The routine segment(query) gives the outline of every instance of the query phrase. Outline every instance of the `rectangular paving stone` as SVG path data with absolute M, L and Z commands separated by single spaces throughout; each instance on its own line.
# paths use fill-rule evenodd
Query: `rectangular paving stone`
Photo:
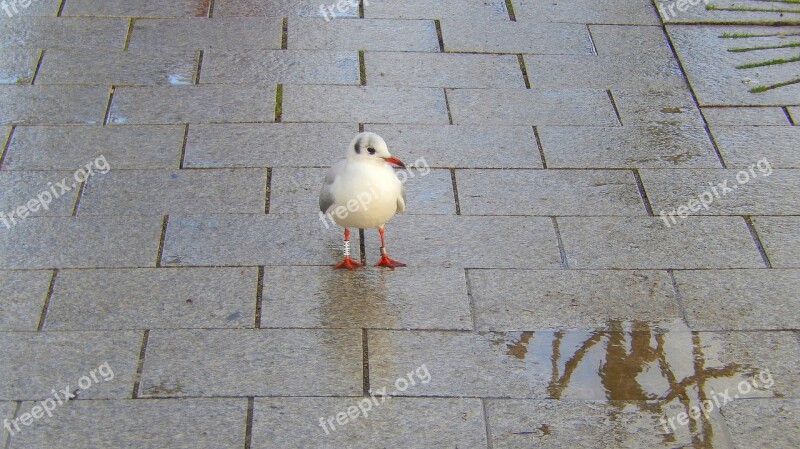
M 325 17 L 320 10 L 323 4 L 316 0 L 274 0 L 267 2 L 260 0 L 214 0 L 213 17 L 223 17 L 234 16 L 238 17 L 247 16 L 272 17 Z M 351 7 L 348 1 L 340 11 L 334 7 L 336 18 L 355 18 L 359 16 L 358 8 Z M 334 2 L 324 4 L 330 18 L 330 13 L 326 8 L 337 4 Z
M 617 216 L 636 215 L 643 216 L 647 214 L 637 187 L 633 173 L 628 171 L 564 170 L 457 170 L 456 175 L 461 211 L 463 215 L 505 215 L 548 216 L 588 215 L 597 216 L 608 215 Z
M 20 0 L 15 4 L 9 1 L 7 3 L 12 17 L 16 19 L 16 18 L 28 16 L 56 16 L 62 2 L 61 0 L 35 0 L 29 3 L 27 7 L 23 6 L 21 0 Z M 9 13 L 4 10 L 3 12 L 7 15 L 2 17 L 5 19 Z
M 157 52 L 148 50 L 140 51 L 127 51 L 47 49 L 36 80 L 38 85 L 45 84 L 129 85 L 142 85 L 165 84 L 175 85 L 192 84 L 195 77 L 199 53 L 194 51 L 161 50 Z
M 613 322 L 638 321 L 654 328 L 686 328 L 667 273 L 662 271 L 518 270 L 470 270 L 468 274 L 475 314 L 476 328 L 481 331 L 509 331 L 521 329 L 603 329 Z
M 226 447 L 239 447 L 244 445 L 247 400 L 224 398 L 202 399 L 193 398 L 177 400 L 133 400 L 81 401 L 70 404 L 67 409 L 53 412 L 53 416 L 36 422 L 30 429 L 26 429 L 13 439 L 9 449 L 35 447 L 43 449 L 73 447 L 125 447 L 135 443 L 138 447 L 149 448 L 166 447 L 178 449 L 206 449 Z M 30 410 L 36 403 L 22 403 L 22 410 Z M 141 437 L 146 428 L 147 438 Z
M 149 338 L 147 354 L 142 375 L 141 393 L 143 397 L 196 396 L 258 396 L 281 395 L 308 396 L 360 396 L 362 392 L 362 351 L 360 330 L 266 330 L 200 330 L 152 331 Z
M 658 8 L 659 13 L 665 23 L 700 24 L 705 23 L 709 24 L 760 23 L 767 25 L 790 24 L 798 24 L 797 15 L 800 11 L 792 3 L 778 2 L 773 2 L 766 4 L 757 0 L 716 0 L 708 4 L 704 2 L 693 5 L 691 1 L 678 6 L 677 2 L 672 3 L 664 2 L 662 7 Z
M 253 448 L 287 447 L 345 447 L 353 449 L 363 449 L 381 447 L 431 447 L 486 448 L 486 431 L 481 401 L 473 398 L 454 399 L 444 398 L 393 398 L 373 403 L 373 408 L 365 413 L 350 419 L 342 426 L 333 421 L 334 430 L 327 422 L 322 429 L 319 419 L 334 417 L 339 413 L 345 413 L 349 407 L 358 407 L 359 403 L 366 409 L 367 405 L 357 398 L 256 398 L 253 422 Z
M 582 0 L 566 2 L 541 2 L 534 0 L 519 0 L 514 3 L 514 10 L 517 20 L 524 23 L 537 22 L 561 22 L 584 23 L 621 24 L 632 25 L 636 24 L 661 25 L 651 3 L 645 0 L 605 0 L 601 1 L 593 0 Z
M 683 78 L 677 61 L 670 55 L 660 55 L 656 53 L 642 55 L 629 53 L 620 55 L 593 55 L 589 56 L 577 55 L 524 55 L 524 61 L 531 86 L 535 88 L 588 88 L 605 89 L 623 87 L 636 88 L 658 80 L 662 82 L 682 82 Z
M 795 398 L 791 399 L 765 399 L 741 401 L 735 401 L 725 405 L 721 410 L 730 431 L 735 447 L 761 447 L 790 448 L 800 446 L 800 431 L 797 424 L 800 413 L 800 399 Z
M 368 52 L 365 56 L 367 83 L 371 85 L 462 88 L 509 88 L 514 87 L 523 88 L 525 85 L 517 58 L 513 55 L 452 54 L 444 53 L 418 53 Z
M 16 127 L 4 160 L 2 168 L 6 170 L 74 170 L 87 164 L 100 156 L 104 156 L 112 170 L 161 168 L 166 169 L 179 167 L 185 126 L 137 126 L 108 127 L 98 126 L 20 126 Z M 59 151 L 51 151 L 55 147 Z
M 204 213 L 257 213 L 265 211 L 267 172 L 262 169 L 222 169 L 218 170 L 136 170 L 112 171 L 104 175 L 91 177 L 86 186 L 80 205 L 79 215 L 150 215 Z
M 764 246 L 768 257 L 773 267 L 778 268 L 800 268 L 800 242 L 797 237 L 800 230 L 800 220 L 796 217 L 754 217 L 753 222 L 760 238 Z
M 109 92 L 108 87 L 77 86 L 0 86 L 0 124 L 34 125 L 41 124 L 102 124 L 108 102 Z
M 358 85 L 360 81 L 358 52 L 352 51 L 312 51 L 290 50 L 224 51 L 213 49 L 204 53 L 201 83 L 242 83 L 291 84 L 335 84 Z
M 364 129 L 380 134 L 387 142 L 392 153 L 410 161 L 423 161 L 432 167 L 495 168 L 542 168 L 542 163 L 538 152 L 536 140 L 532 127 L 516 126 L 444 125 L 377 125 L 367 124 Z
M 660 82 L 644 81 L 642 86 L 636 87 L 623 87 L 611 90 L 612 95 L 623 126 L 637 125 L 642 126 L 667 125 L 688 125 L 701 128 L 704 124 L 701 115 L 688 88 L 683 81 L 677 82 L 671 82 L 664 80 Z
M 264 272 L 262 313 L 261 326 L 265 328 L 343 328 L 424 329 L 472 329 L 472 322 L 466 288 L 466 281 L 463 270 L 444 268 L 408 268 L 390 273 L 369 269 L 365 269 L 344 273 L 325 267 L 267 267 Z M 414 279 L 425 279 L 421 284 Z
M 53 186 L 57 192 L 62 189 L 53 185 L 65 179 L 69 182 L 74 182 L 73 172 L 16 171 L 12 172 L 4 171 L 0 173 L 0 214 L 0 229 L 5 230 L 21 223 L 30 218 L 48 216 L 70 216 L 78 196 L 78 189 L 74 189 L 55 199 L 51 187 Z
M 618 122 L 607 93 L 601 90 L 578 89 L 456 89 L 447 92 L 453 122 L 459 124 L 502 125 L 572 125 L 595 126 L 616 126 Z
M 548 168 L 722 168 L 704 128 L 684 125 L 651 125 L 647 126 L 602 127 L 564 126 L 539 126 L 538 131 Z
M 30 84 L 33 79 L 39 59 L 41 51 L 37 49 L 4 49 L 0 55 L 0 84 Z
M 260 18 L 256 17 L 240 18 L 222 18 L 154 19 L 139 19 L 134 22 L 128 49 L 159 49 L 172 48 L 188 50 L 202 50 L 207 49 L 228 50 L 255 49 L 281 49 L 282 26 L 280 18 Z
M 190 125 L 185 152 L 184 167 L 189 168 L 236 167 L 309 167 L 330 166 L 345 156 L 349 143 L 359 130 L 354 121 L 352 124 L 326 123 L 289 123 Z
M 67 16 L 80 16 L 103 17 L 107 16 L 118 17 L 153 17 L 157 18 L 180 17 L 208 17 L 210 0 L 183 0 L 166 2 L 148 1 L 136 1 L 114 0 L 100 3 L 89 0 L 71 0 L 66 3 L 62 15 Z
M 128 20 L 122 19 L 100 18 L 69 18 L 55 17 L 55 10 L 51 17 L 26 17 L 22 15 L 16 16 L 11 20 L 0 20 L 0 48 L 90 48 L 123 49 L 128 29 Z
M 116 90 L 110 107 L 109 124 L 148 124 L 242 122 L 274 121 L 276 87 L 272 85 L 255 85 L 221 85 L 164 86 L 152 87 L 121 87 Z
M 433 0 L 409 0 L 403 3 L 380 1 L 365 2 L 364 14 L 366 18 L 420 19 L 463 20 L 467 18 L 475 20 L 496 21 L 508 21 L 509 19 L 506 3 L 502 0 L 491 0 L 476 2 L 469 0 L 452 0 L 445 2 Z
M 662 61 L 666 59 L 672 60 L 674 56 L 662 27 L 619 25 L 594 24 L 588 26 L 597 54 L 603 56 L 616 56 L 622 61 Z M 600 4 L 612 3 L 612 0 L 606 0 Z M 613 1 L 618 4 L 629 0 Z M 632 66 L 630 70 L 636 70 Z M 608 4 L 609 8 L 614 7 Z M 682 74 L 678 71 L 678 75 Z
M 239 268 L 175 268 L 103 270 L 60 270 L 49 305 L 44 330 L 104 330 L 182 328 L 253 328 L 256 299 L 257 269 L 253 267 Z
M 675 271 L 675 278 L 687 316 L 688 323 L 694 330 L 754 330 L 773 329 L 777 330 L 797 328 L 800 317 L 791 311 L 796 310 L 800 299 L 800 273 L 796 270 L 725 270 Z
M 338 20 L 325 21 L 317 18 L 288 18 L 287 43 L 289 49 L 309 49 L 387 51 L 424 52 L 439 52 L 439 46 L 436 29 L 433 20 L 388 20 L 384 19 Z
M 538 23 L 534 24 L 518 22 L 444 20 L 441 26 L 445 51 L 456 52 L 514 53 L 593 55 L 593 47 L 586 25 L 567 23 Z
M 448 124 L 448 117 L 445 96 L 442 89 L 425 88 L 373 87 L 306 85 L 288 85 L 283 87 L 283 122 L 347 122 L 441 124 Z
M 711 132 L 727 165 L 736 168 L 745 168 L 765 157 L 774 168 L 800 168 L 800 148 L 797 144 L 800 139 L 800 128 L 787 126 L 779 127 L 736 126 L 711 126 Z
M 0 253 L 4 255 L 0 262 L 0 269 L 84 268 L 107 267 L 131 267 L 154 266 L 160 238 L 162 221 L 161 217 L 127 216 L 129 217 L 98 217 L 84 218 L 50 217 L 30 218 L 8 230 L 3 229 L 0 233 Z
M 567 217 L 557 219 L 570 267 L 582 269 L 690 269 L 713 268 L 764 268 L 763 263 L 742 217 L 688 217 L 669 227 L 659 218 L 600 218 Z
M 717 169 L 701 170 L 644 170 L 640 172 L 642 181 L 654 210 L 658 214 L 662 211 L 670 212 L 682 205 L 695 209 L 687 212 L 692 215 L 800 215 L 800 170 L 774 170 L 760 164 L 756 167 L 754 162 L 752 172 L 745 170 L 721 170 Z M 697 199 L 702 195 L 705 201 L 710 201 L 708 208 L 701 204 L 697 204 Z M 691 206 L 687 205 L 692 199 L 696 200 Z
M 0 271 L 0 331 L 33 331 L 37 329 L 41 312 L 45 302 L 53 272 L 47 271 Z
M 706 120 L 711 127 L 724 126 L 787 126 L 791 124 L 782 108 L 778 107 L 705 107 L 701 109 Z
M 137 368 L 142 339 L 142 332 L 127 331 L 123 332 L 45 332 L 41 333 L 25 332 L 0 333 L 0 354 L 4 362 L 3 375 L 0 379 L 0 400 L 41 400 L 54 396 L 51 390 L 68 388 L 74 395 L 77 388 L 79 399 L 100 399 L 125 398 L 130 396 Z M 79 380 L 84 376 L 90 376 L 93 369 L 99 382 L 92 381 L 88 389 L 79 388 Z M 106 363 L 111 370 L 99 372 L 98 368 Z M 63 400 L 65 395 L 58 394 Z

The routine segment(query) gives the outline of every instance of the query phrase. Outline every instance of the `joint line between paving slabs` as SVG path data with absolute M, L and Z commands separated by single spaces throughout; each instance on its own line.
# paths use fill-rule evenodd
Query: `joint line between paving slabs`
M 199 83 L 202 67 L 204 56 L 204 50 L 199 50 L 197 69 L 195 73 L 195 77 L 193 81 L 193 84 L 197 85 Z
M 61 0 L 56 16 L 57 17 L 61 17 L 67 0 Z
M 135 18 L 130 18 L 129 20 L 128 27 L 126 33 L 125 40 L 123 46 L 123 51 L 128 51 L 133 29 Z
M 143 370 L 144 362 L 145 360 L 150 330 L 144 330 L 142 339 L 142 343 L 139 355 L 132 393 L 132 399 L 139 399 L 139 392 Z
M 208 13 L 207 16 L 208 18 L 212 18 L 215 5 L 215 0 L 210 0 L 209 3 Z
M 586 24 L 586 29 L 588 38 L 592 48 L 592 51 L 594 55 L 598 55 L 598 53 L 596 45 L 589 24 Z
M 265 185 L 266 183 L 265 192 L 265 202 L 264 213 L 269 215 L 271 206 L 271 192 L 272 188 L 271 188 L 273 172 L 273 168 L 266 168 L 266 176 Z
M 246 415 L 245 440 L 244 449 L 251 449 L 252 445 L 252 434 L 254 415 L 254 397 L 248 397 L 248 402 Z
M 274 122 L 279 124 L 282 120 L 282 110 L 283 88 L 283 84 L 277 84 L 276 91 L 276 101 L 274 115 Z
M 607 89 L 606 92 L 616 117 L 621 127 L 623 124 L 616 102 L 610 89 Z
M 263 296 L 264 278 L 265 266 L 258 266 L 258 275 L 256 293 L 256 304 L 255 315 L 254 328 L 259 329 L 261 328 L 262 313 L 263 307 Z
M 505 0 L 505 4 L 507 9 L 508 16 L 510 21 L 516 21 L 515 13 L 514 10 L 513 5 L 511 0 Z
M 11 129 L 0 153 L 0 169 L 3 165 L 8 152 L 13 135 L 16 129 L 16 125 L 12 125 Z
M 524 64 L 524 59 L 522 54 L 517 54 L 517 57 L 522 74 L 524 83 L 527 90 L 531 88 L 531 86 L 528 74 L 525 63 Z
M 368 345 L 368 331 L 365 327 L 361 329 L 362 343 L 362 376 L 363 396 L 369 396 L 370 392 L 369 368 Z
M 39 56 L 35 70 L 34 74 L 31 81 L 31 85 L 34 85 L 39 74 L 43 61 L 44 56 L 46 49 L 42 49 L 39 54 Z
M 444 44 L 442 31 L 441 26 L 441 22 L 439 19 L 435 19 L 434 22 L 440 52 L 445 52 L 445 48 Z
M 539 134 L 537 126 L 533 126 L 534 137 L 536 141 L 536 143 L 543 168 L 546 169 L 548 168 L 544 151 Z
M 71 216 L 76 217 L 78 213 L 80 204 L 88 181 L 88 179 L 81 182 L 77 193 L 77 197 L 74 205 L 72 211 Z
M 557 243 L 561 259 L 561 265 L 565 268 L 569 268 L 567 255 L 565 249 L 557 220 L 555 216 L 550 216 L 552 223 L 556 235 Z
M 477 323 L 474 302 L 473 294 L 472 285 L 469 273 L 471 271 L 465 267 L 464 272 L 467 294 L 470 312 L 473 331 L 477 331 Z
M 720 163 L 723 168 L 728 168 L 726 163 L 720 151 L 717 143 L 715 138 L 708 125 L 704 124 L 704 129 L 709 140 L 711 142 L 712 148 Z M 705 123 L 705 118 L 703 115 L 702 109 L 698 108 L 702 117 Z
M 649 216 L 655 216 L 653 208 L 645 189 L 644 185 L 641 178 L 638 168 L 637 169 L 633 169 L 633 173 L 638 190 L 644 206 Z
M 358 50 L 359 66 L 359 77 L 360 85 L 364 87 L 367 83 L 366 71 L 365 60 L 365 54 L 364 50 Z
M 284 50 L 288 49 L 288 18 L 286 17 L 282 17 L 281 42 L 281 49 Z
M 184 169 L 185 165 L 185 157 L 188 138 L 189 124 L 185 124 L 182 144 L 180 154 L 179 165 L 179 169 Z
M 747 227 L 750 234 L 753 239 L 758 251 L 761 256 L 762 260 L 767 268 L 773 268 L 773 267 L 766 252 L 765 248 L 755 227 L 752 222 L 751 216 L 745 215 L 743 217 L 745 221 Z
M 365 234 L 365 230 L 363 229 L 359 229 L 359 239 L 360 259 L 361 263 L 366 265 L 366 255 Z
M 365 18 L 365 7 L 364 2 L 365 1 L 361 0 L 359 2 L 358 11 L 360 20 Z
M 487 441 L 487 449 L 493 449 L 493 443 L 490 425 L 489 423 L 487 407 L 486 406 L 486 398 L 481 398 L 482 411 L 484 422 Z
M 162 225 L 160 239 L 157 254 L 156 265 L 157 269 L 161 267 L 161 262 L 163 255 L 163 251 L 166 235 L 169 217 L 169 215 L 164 215 Z
M 456 215 L 461 215 L 461 210 L 460 205 L 457 185 L 455 168 L 450 168 L 451 181 L 453 190 L 454 198 L 455 203 Z
M 783 106 L 782 108 L 785 115 L 787 119 L 792 126 L 796 126 L 797 125 L 792 118 L 790 114 L 787 106 Z
M 14 411 L 12 415 L 13 418 L 17 418 L 21 408 L 22 401 L 13 401 L 15 402 L 15 406 Z M 13 437 L 13 436 L 8 434 L 6 442 L 3 447 L 5 449 L 10 449 Z
M 103 126 L 107 125 L 109 121 L 111 112 L 110 109 L 112 104 L 114 93 L 115 95 L 116 86 L 112 85 L 110 88 L 110 92 L 104 117 L 103 124 Z
M 364 132 L 365 126 L 365 124 L 363 123 L 358 123 L 358 132 L 360 133 Z
M 666 269 L 667 273 L 670 280 L 673 291 L 675 295 L 676 302 L 685 324 L 688 326 L 689 325 L 686 311 L 683 302 L 683 298 L 681 293 L 678 287 L 676 279 L 674 275 L 674 269 Z
M 59 271 L 58 269 L 54 269 L 52 274 L 42 309 L 37 327 L 37 331 L 42 331 L 44 327 L 49 309 L 50 304 L 54 289 L 55 284 Z
M 447 88 L 443 88 L 444 94 L 445 104 L 448 116 L 448 121 L 450 126 L 451 125 L 455 124 L 453 122 L 452 115 L 449 103 L 449 100 L 447 92 Z

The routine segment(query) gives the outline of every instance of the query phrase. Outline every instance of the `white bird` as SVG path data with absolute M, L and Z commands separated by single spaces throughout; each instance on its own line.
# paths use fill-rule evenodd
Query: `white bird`
M 395 214 L 404 212 L 406 196 L 404 187 L 389 164 L 405 168 L 405 164 L 390 153 L 384 139 L 375 133 L 363 132 L 355 136 L 348 149 L 346 159 L 339 161 L 331 167 L 327 174 L 319 196 L 320 211 L 344 228 L 344 260 L 333 267 L 353 269 L 364 265 L 350 258 L 349 227 L 364 229 L 369 228 L 377 228 L 381 238 L 380 259 L 375 266 L 393 268 L 407 266 L 390 258 L 387 253 L 384 236 L 384 226 Z

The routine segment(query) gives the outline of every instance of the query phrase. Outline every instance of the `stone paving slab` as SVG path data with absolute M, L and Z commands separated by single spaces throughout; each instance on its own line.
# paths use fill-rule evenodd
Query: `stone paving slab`
M 701 128 L 704 124 L 700 112 L 693 99 L 688 87 L 682 82 L 654 82 L 638 87 L 621 87 L 611 91 L 623 126 L 641 126 L 687 125 Z
M 457 170 L 456 174 L 461 212 L 466 215 L 585 216 L 617 216 L 636 215 L 643 216 L 647 214 L 638 191 L 634 174 L 628 171 L 570 170 L 551 171 L 547 170 Z
M 182 144 L 185 126 L 134 126 L 109 127 L 93 126 L 16 126 L 2 166 L 2 170 L 59 170 L 64 169 L 75 170 L 103 155 L 112 170 L 137 169 L 163 169 L 178 168 L 180 164 Z M 51 150 L 57 148 L 57 153 Z
M 44 324 L 44 330 L 100 330 L 190 328 L 253 328 L 256 298 L 257 271 L 255 267 L 240 268 L 180 268 L 93 270 L 63 270 L 59 271 L 48 310 L 47 320 Z
M 662 56 L 655 53 L 645 56 L 635 54 L 591 56 L 553 55 L 524 55 L 525 66 L 533 88 L 588 88 L 603 89 L 623 87 L 636 88 L 645 84 L 660 80 L 664 82 L 682 82 L 682 77 L 678 63 L 670 56 Z
M 778 268 L 800 268 L 800 244 L 797 237 L 800 230 L 800 219 L 797 217 L 754 217 L 753 222 L 773 267 Z
M 37 329 L 40 317 L 48 291 L 52 276 L 51 271 L 0 271 L 0 331 L 33 331 Z
M 187 86 L 128 87 L 120 87 L 115 91 L 109 113 L 109 124 L 162 124 L 185 123 L 242 122 L 270 122 L 274 121 L 276 89 L 271 85 L 212 85 L 207 84 Z
M 470 270 L 468 274 L 475 313 L 476 328 L 480 331 L 509 331 L 525 329 L 608 329 L 608 323 L 629 321 L 633 318 L 654 328 L 680 328 L 685 326 L 667 273 L 662 271 L 601 271 L 583 270 L 579 271 L 551 270 Z
M 800 168 L 800 148 L 797 144 L 800 138 L 800 128 L 787 126 L 781 127 L 734 126 L 712 126 L 711 131 L 723 157 L 729 167 L 746 168 L 760 160 L 766 158 L 772 167 L 779 168 Z
M 601 56 L 617 56 L 622 61 L 639 59 L 643 61 L 661 61 L 674 58 L 674 54 L 671 49 L 663 28 L 651 26 L 608 25 L 595 24 L 588 26 L 597 54 Z
M 329 167 L 345 156 L 348 144 L 357 133 L 358 128 L 355 123 L 350 124 L 338 123 L 307 123 L 190 125 L 186 146 L 184 166 L 188 168 L 252 167 Z
M 241 17 L 243 18 L 215 18 L 163 19 L 139 19 L 134 22 L 129 44 L 129 49 L 173 49 L 196 50 L 214 49 L 221 50 L 264 49 L 281 49 L 282 24 L 280 18 Z
M 324 4 L 325 7 L 335 6 L 339 2 L 321 2 L 317 0 L 274 0 L 267 2 L 260 0 L 214 0 L 213 17 L 244 17 L 248 16 L 271 17 L 324 17 L 320 10 L 320 6 Z M 358 8 L 350 8 L 349 3 L 340 11 L 334 8 L 336 18 L 355 18 L 359 17 Z
M 48 49 L 45 53 L 36 81 L 37 85 L 56 84 L 113 85 L 142 85 L 165 84 L 175 85 L 192 84 L 196 75 L 199 53 L 195 51 L 165 50 L 125 51 L 57 49 Z
M 29 3 L 27 7 L 21 5 L 22 1 L 20 0 L 13 7 L 11 2 L 7 2 L 14 19 L 26 16 L 48 16 L 52 17 L 56 16 L 62 2 L 61 0 L 35 0 Z M 8 14 L 7 12 L 3 11 L 6 16 L 0 16 L 5 20 Z M 16 12 L 14 9 L 16 6 Z
M 399 20 L 377 19 L 349 20 L 332 20 L 327 22 L 322 19 L 313 18 L 288 18 L 287 41 L 288 49 L 311 49 L 385 51 L 439 52 L 439 45 L 434 21 L 429 20 Z
M 0 211 L 6 215 L 0 217 L 0 230 L 5 231 L 14 225 L 14 219 L 18 225 L 28 218 L 51 216 L 70 216 L 78 197 L 78 189 L 73 189 L 57 198 L 53 198 L 51 187 L 55 188 L 57 192 L 62 189 L 53 185 L 65 179 L 70 182 L 74 181 L 72 172 L 4 171 L 0 174 Z M 52 201 L 48 204 L 42 204 L 48 202 L 48 197 Z M 40 201 L 39 194 L 43 194 Z M 22 214 L 18 209 L 22 207 Z
M 368 52 L 365 56 L 366 73 L 369 85 L 464 88 L 524 88 L 525 84 L 517 57 L 512 55 L 466 54 L 444 53 L 426 53 Z
M 516 126 L 444 125 L 366 125 L 365 129 L 379 134 L 386 140 L 392 152 L 409 161 L 423 159 L 430 167 L 497 168 L 541 168 L 542 164 L 537 147 L 536 139 L 532 127 Z
M 214 49 L 204 53 L 201 83 L 249 83 L 280 84 L 335 84 L 358 85 L 360 81 L 358 52 L 352 51 L 309 51 L 295 50 L 221 51 Z
M 658 9 L 664 23 L 707 24 L 756 23 L 767 25 L 790 24 L 800 24 L 800 9 L 791 3 L 771 2 L 767 3 L 756 0 L 714 0 L 709 2 L 703 2 L 692 6 L 690 2 L 680 5 L 676 2 L 663 2 L 664 7 Z
M 675 279 L 682 296 L 682 304 L 686 311 L 688 323 L 694 330 L 759 330 L 768 329 L 775 330 L 799 328 L 798 315 L 791 313 L 800 304 L 800 273 L 796 270 L 703 270 L 701 271 L 675 271 Z
M 702 110 L 704 116 L 709 125 L 713 128 L 720 126 L 786 126 L 791 125 L 783 109 L 778 107 L 704 107 Z
M 208 17 L 210 0 L 182 0 L 166 2 L 146 1 L 107 0 L 100 3 L 90 0 L 70 0 L 64 5 L 63 16 L 118 17 L 138 17 L 159 18 L 182 17 Z
M 34 17 L 16 16 L 11 20 L 0 20 L 0 48 L 88 48 L 123 49 L 128 29 L 128 20 L 105 18 L 57 18 L 53 12 L 53 17 Z
M 669 227 L 659 218 L 600 218 L 566 217 L 558 221 L 568 261 L 570 268 L 593 269 L 664 269 L 739 268 L 763 268 L 764 264 L 743 219 L 739 217 L 690 217 Z
M 247 401 L 243 399 L 215 398 L 209 399 L 84 401 L 71 404 L 67 407 L 25 429 L 13 438 L 9 449 L 17 449 L 34 447 L 43 449 L 101 447 L 131 447 L 148 448 L 201 449 L 243 447 L 245 439 L 245 428 Z M 21 410 L 29 410 L 36 404 L 24 402 Z
M 378 447 L 426 447 L 486 448 L 486 429 L 481 401 L 476 399 L 424 398 L 391 398 L 382 402 L 378 399 L 366 416 L 361 415 L 348 420 L 344 426 L 333 421 L 334 429 L 326 423 L 327 432 L 321 427 L 320 418 L 327 419 L 341 413 L 346 413 L 349 407 L 357 407 L 362 400 L 355 398 L 257 398 L 255 401 L 252 448 L 295 447 L 370 449 Z
M 14 416 L 17 406 L 17 402 L 0 402 L 0 418 L 5 419 L 11 420 Z M 5 446 L 9 433 L 4 427 L 0 432 L 0 444 Z
M 265 328 L 331 328 L 432 329 L 472 329 L 472 320 L 467 296 L 465 276 L 463 270 L 444 268 L 411 268 L 389 272 L 382 270 L 364 269 L 353 272 L 341 273 L 328 267 L 266 267 L 264 273 L 264 284 L 261 326 Z
M 237 170 L 222 169 L 218 170 L 134 170 L 112 171 L 104 175 L 90 178 L 84 191 L 79 210 L 79 215 L 148 215 L 210 213 L 256 213 L 263 212 L 265 208 L 267 185 L 267 172 L 262 169 L 243 169 Z
M 441 23 L 445 51 L 456 52 L 510 53 L 552 54 L 567 55 L 593 55 L 593 48 L 586 24 L 542 23 L 532 24 L 509 21 L 505 22 L 499 21 L 484 22 L 478 21 L 446 20 Z
M 682 125 L 652 125 L 646 126 L 600 127 L 564 126 L 539 126 L 538 131 L 548 168 L 720 168 L 721 166 L 705 130 L 701 127 Z
M 362 393 L 362 360 L 361 331 L 351 330 L 188 330 L 165 331 L 157 330 L 150 333 L 142 377 L 141 392 L 143 397 L 199 396 L 270 396 L 285 395 L 308 396 L 356 396 Z
M 765 447 L 787 449 L 798 447 L 800 443 L 800 432 L 796 424 L 800 416 L 800 400 L 796 399 L 747 400 L 735 401 L 725 405 L 722 409 L 722 414 L 728 424 L 733 442 L 737 448 L 742 447 Z
M 84 332 L 0 333 L 0 354 L 4 363 L 4 375 L 0 383 L 0 400 L 41 400 L 55 395 L 51 392 L 54 388 L 60 391 L 67 388 L 73 394 L 79 389 L 79 399 L 105 399 L 130 397 L 137 368 L 142 339 L 142 332 L 127 331 L 123 332 Z M 90 376 L 93 369 L 98 380 L 85 389 L 78 386 L 82 376 Z M 106 362 L 111 371 L 97 371 Z M 62 401 L 66 395 L 59 393 Z
M 364 14 L 366 18 L 420 19 L 441 19 L 447 21 L 459 21 L 464 19 L 494 21 L 508 21 L 509 17 L 505 2 L 501 0 L 489 0 L 477 2 L 470 0 L 452 0 L 445 2 L 434 0 L 409 0 L 402 3 L 387 1 L 377 1 L 365 3 Z
M 593 0 L 581 0 L 566 2 L 542 2 L 534 0 L 516 0 L 514 4 L 514 12 L 517 20 L 524 23 L 554 22 L 616 24 L 637 25 L 661 25 L 651 3 L 646 0 L 605 0 L 601 1 Z
M 109 94 L 109 87 L 75 86 L 0 86 L 0 124 L 32 125 L 47 124 L 99 124 L 103 122 Z
M 445 95 L 442 89 L 374 86 L 359 87 L 353 86 L 293 85 L 286 85 L 283 89 L 283 121 L 290 122 L 406 123 L 429 124 L 448 124 L 448 116 Z
M 4 49 L 0 55 L 0 84 L 30 84 L 33 79 L 37 64 L 39 60 L 41 52 L 36 49 Z
M 116 217 L 100 217 L 82 218 L 52 217 L 30 218 L 10 229 L 0 232 L 0 254 L 5 255 L 0 261 L 0 269 L 86 268 L 109 267 L 133 267 L 154 266 L 158 249 L 162 221 L 161 217 Z
M 613 126 L 618 124 L 610 99 L 605 91 L 592 89 L 454 89 L 447 92 L 453 123 L 462 124 L 497 125 L 558 125 Z

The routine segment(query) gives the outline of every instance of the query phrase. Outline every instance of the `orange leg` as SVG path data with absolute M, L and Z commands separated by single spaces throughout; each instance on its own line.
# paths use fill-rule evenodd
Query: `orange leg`
M 375 267 L 387 267 L 392 269 L 392 270 L 396 267 L 404 267 L 407 265 L 405 264 L 389 258 L 386 248 L 384 234 L 384 227 L 380 226 L 378 229 L 380 236 L 381 242 L 381 246 L 380 250 L 381 254 L 379 261 L 376 263 Z
M 346 227 L 344 230 L 344 259 L 339 263 L 333 266 L 336 269 L 340 269 L 345 268 L 349 270 L 353 270 L 356 268 L 365 266 L 363 264 L 354 260 L 350 258 L 350 232 Z

